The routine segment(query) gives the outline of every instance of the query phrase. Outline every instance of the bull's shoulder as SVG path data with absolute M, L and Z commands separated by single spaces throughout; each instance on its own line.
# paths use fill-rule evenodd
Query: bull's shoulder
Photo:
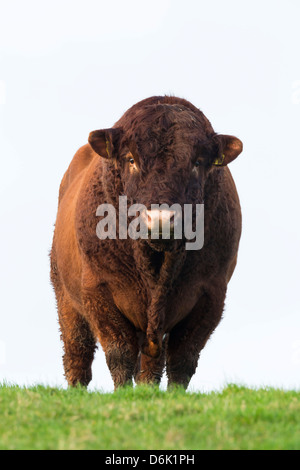
M 62 179 L 59 192 L 59 202 L 61 200 L 68 189 L 72 184 L 78 177 L 91 163 L 97 156 L 88 143 L 79 149 L 74 156 L 69 166 Z
M 225 272 L 234 270 L 234 260 L 237 254 L 242 227 L 242 218 L 239 198 L 235 184 L 229 168 L 225 167 L 215 172 L 211 175 L 209 187 L 207 188 L 204 208 L 205 214 L 205 224 L 204 247 L 199 256 L 206 256 L 206 261 L 201 263 L 212 264 L 214 259 L 216 269 L 221 267 Z
M 220 202 L 221 206 L 226 206 L 226 210 L 230 212 L 235 220 L 238 226 L 241 224 L 241 211 L 240 202 L 237 189 L 231 172 L 228 167 L 224 167 L 224 180 L 222 190 L 222 196 Z
M 210 213 L 214 213 L 216 210 L 225 209 L 228 205 L 235 212 L 240 212 L 240 208 L 239 199 L 235 183 L 231 173 L 228 167 L 218 169 L 214 170 L 209 176 L 206 185 L 205 190 L 205 194 L 206 208 Z

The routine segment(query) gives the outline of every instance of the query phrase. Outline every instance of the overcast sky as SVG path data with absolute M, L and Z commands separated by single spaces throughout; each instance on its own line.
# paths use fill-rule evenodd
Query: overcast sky
M 67 0 L 0 0 L 0 225 L 0 379 L 20 384 L 40 383 L 65 386 L 61 358 L 62 354 L 54 295 L 49 280 L 49 253 L 56 214 L 58 189 L 63 174 L 77 149 L 86 142 L 90 130 L 112 126 L 127 108 L 139 100 L 154 95 L 171 94 L 186 98 L 204 112 L 217 132 L 236 135 L 244 142 L 244 152 L 230 166 L 240 195 L 243 214 L 243 229 L 238 265 L 229 287 L 223 320 L 202 353 L 197 371 L 190 384 L 190 390 L 213 390 L 231 381 L 254 386 L 266 385 L 299 389 L 300 349 L 300 224 L 299 219 L 300 127 L 300 4 L 298 0 L 207 1 L 191 0 L 129 0 L 125 1 Z M 114 388 L 100 347 L 93 368 L 93 380 L 90 387 L 109 391 Z

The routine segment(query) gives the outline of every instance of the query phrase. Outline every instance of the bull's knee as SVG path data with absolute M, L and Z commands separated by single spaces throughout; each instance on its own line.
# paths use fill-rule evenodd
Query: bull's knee
M 195 373 L 197 367 L 198 361 L 199 356 L 194 355 L 194 356 L 186 358 L 183 357 L 181 358 L 168 357 L 167 364 L 167 368 L 166 370 L 168 378 L 168 386 L 169 388 L 174 385 L 178 385 L 183 386 L 186 390 L 192 377 Z
M 106 361 L 112 377 L 113 379 L 115 389 L 121 386 L 128 385 L 132 385 L 132 380 L 137 359 L 138 352 L 135 348 L 131 348 L 127 345 L 117 346 L 113 344 L 107 347 L 105 351 Z

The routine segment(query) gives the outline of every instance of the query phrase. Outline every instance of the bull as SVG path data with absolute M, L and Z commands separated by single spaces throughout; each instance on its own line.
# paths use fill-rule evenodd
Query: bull
M 115 388 L 132 383 L 133 378 L 137 383 L 159 383 L 165 367 L 169 386 L 178 384 L 186 388 L 196 369 L 200 353 L 222 318 L 227 287 L 236 265 L 241 229 L 241 211 L 237 190 L 228 166 L 242 151 L 242 142 L 234 136 L 217 134 L 204 114 L 187 100 L 169 96 L 147 98 L 132 106 L 112 128 L 90 132 L 88 143 L 77 151 L 60 185 L 58 210 L 51 253 L 51 279 L 56 295 L 60 328 L 64 347 L 63 361 L 66 379 L 71 387 L 80 384 L 87 386 L 93 377 L 91 369 L 97 342 L 102 346 Z M 139 239 L 121 236 L 117 225 L 115 239 L 97 237 L 97 209 L 101 203 L 114 206 L 118 219 L 120 196 L 126 196 L 127 205 L 142 204 L 146 209 L 146 221 L 150 235 Z M 187 250 L 185 237 L 174 237 L 174 219 L 169 209 L 158 209 L 175 205 L 180 207 L 204 205 L 204 243 L 200 250 Z M 152 223 L 156 218 L 159 227 L 163 219 L 169 219 L 170 237 L 151 237 Z

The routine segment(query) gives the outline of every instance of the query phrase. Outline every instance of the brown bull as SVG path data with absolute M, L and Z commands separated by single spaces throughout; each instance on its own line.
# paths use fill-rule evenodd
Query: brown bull
M 233 179 L 227 165 L 242 152 L 242 143 L 237 137 L 216 134 L 210 123 L 201 111 L 184 99 L 165 96 L 146 99 L 130 108 L 112 128 L 91 132 L 88 144 L 83 146 L 76 154 L 63 178 L 60 188 L 58 212 L 51 254 L 51 278 L 56 294 L 60 326 L 64 345 L 64 369 L 68 383 L 88 385 L 92 377 L 91 368 L 97 341 L 103 348 L 115 387 L 133 382 L 159 383 L 165 366 L 169 383 L 187 386 L 196 369 L 200 352 L 222 317 L 227 286 L 236 264 L 241 228 L 241 214 L 239 200 Z M 141 203 L 147 208 L 147 223 L 151 224 L 151 204 L 179 204 L 182 208 L 186 204 L 204 204 L 204 246 L 197 250 L 187 250 L 185 238 L 177 239 L 171 234 L 170 239 L 142 239 L 122 238 L 117 234 L 116 239 L 99 239 L 96 232 L 99 219 L 96 208 L 104 203 L 113 205 L 119 218 L 119 195 L 126 195 L 128 204 Z

